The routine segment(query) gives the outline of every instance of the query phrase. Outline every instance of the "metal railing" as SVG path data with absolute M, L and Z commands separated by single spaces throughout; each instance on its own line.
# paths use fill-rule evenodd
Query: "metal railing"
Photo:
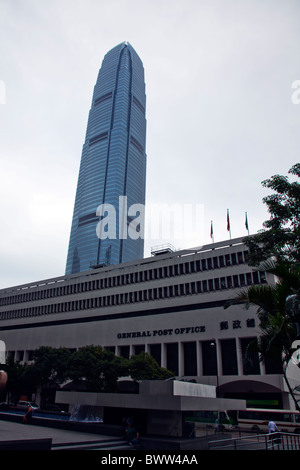
M 209 442 L 209 449 L 212 450 L 300 450 L 300 434 L 277 432 L 278 433 L 252 435 L 241 437 L 218 440 L 213 440 Z

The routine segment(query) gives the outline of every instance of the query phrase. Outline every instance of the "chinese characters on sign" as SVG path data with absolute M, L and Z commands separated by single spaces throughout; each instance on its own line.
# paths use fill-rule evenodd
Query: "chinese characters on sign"
M 237 329 L 242 328 L 242 321 L 240 320 L 233 320 L 232 323 L 232 329 Z M 255 319 L 253 318 L 251 318 L 246 320 L 246 327 L 249 328 L 255 328 Z M 229 328 L 229 322 L 227 321 L 223 321 L 221 322 L 220 323 L 220 330 L 228 330 Z

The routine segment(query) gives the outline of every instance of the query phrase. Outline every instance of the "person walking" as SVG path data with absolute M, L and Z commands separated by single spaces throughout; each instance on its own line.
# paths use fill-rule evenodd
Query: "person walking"
M 139 434 L 136 430 L 134 426 L 131 424 L 130 424 L 127 429 L 127 439 L 129 444 L 133 446 L 135 446 L 139 444 Z
M 277 432 L 279 431 L 275 422 L 271 420 L 270 420 L 268 424 L 269 433 L 271 434 L 272 433 Z
M 270 438 L 273 446 L 275 444 L 280 444 L 281 441 L 280 436 L 278 438 L 277 434 L 279 431 L 279 430 L 276 424 L 273 420 L 270 420 L 268 424 L 269 434 L 271 434 Z

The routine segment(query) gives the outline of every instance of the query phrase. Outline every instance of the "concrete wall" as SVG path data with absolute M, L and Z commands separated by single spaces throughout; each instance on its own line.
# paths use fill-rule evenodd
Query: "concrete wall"
M 147 430 L 148 434 L 149 434 L 178 437 L 178 436 L 182 436 L 183 432 L 182 419 L 182 412 L 178 411 L 152 410 L 148 412 Z
M 219 398 L 215 398 L 215 387 L 170 380 L 166 381 L 153 380 L 155 381 L 142 381 L 140 384 L 140 394 L 133 394 L 73 392 L 60 391 L 56 392 L 56 403 L 67 403 L 72 406 L 77 405 L 87 405 L 97 407 L 123 409 L 125 414 L 130 413 L 134 410 L 146 411 L 147 421 L 146 425 L 147 433 L 165 436 L 186 437 L 193 429 L 187 429 L 188 425 L 184 423 L 184 412 L 198 410 L 226 410 L 230 409 L 235 410 L 247 408 L 245 400 L 235 400 Z

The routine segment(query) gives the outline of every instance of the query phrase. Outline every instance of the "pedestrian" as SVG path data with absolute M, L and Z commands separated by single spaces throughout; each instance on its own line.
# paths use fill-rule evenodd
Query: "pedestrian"
M 274 421 L 270 420 L 268 424 L 269 433 L 272 434 L 270 433 L 278 432 L 278 429 L 276 423 Z
M 122 425 L 123 431 L 125 436 L 127 436 L 128 428 L 133 424 L 133 420 L 132 417 L 124 416 L 126 417 L 123 417 L 122 421 Z
M 23 423 L 25 424 L 29 424 L 31 420 L 33 414 L 33 410 L 31 406 L 28 406 L 27 412 L 26 413 L 23 418 Z
M 127 429 L 127 439 L 129 444 L 134 446 L 138 444 L 139 435 L 135 428 L 132 424 L 130 424 Z
M 223 428 L 224 429 L 223 425 L 219 423 L 221 422 L 219 421 L 218 417 L 215 421 L 215 433 L 220 432 L 224 433 L 223 432 Z
M 277 434 L 279 431 L 276 424 L 273 420 L 270 420 L 268 424 L 269 434 L 271 434 L 270 438 L 273 444 L 279 444 L 281 443 L 281 439 L 279 433 L 277 436 Z

